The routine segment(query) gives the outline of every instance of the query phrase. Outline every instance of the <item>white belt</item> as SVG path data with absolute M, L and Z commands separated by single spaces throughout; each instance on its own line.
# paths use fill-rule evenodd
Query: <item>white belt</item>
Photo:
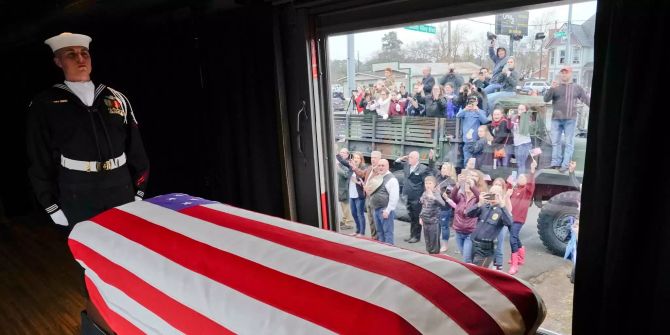
M 119 157 L 102 162 L 92 161 L 82 161 L 70 159 L 65 157 L 61 155 L 61 165 L 66 168 L 72 170 L 87 172 L 95 172 L 111 170 L 115 169 L 122 166 L 126 163 L 126 156 L 123 152 Z

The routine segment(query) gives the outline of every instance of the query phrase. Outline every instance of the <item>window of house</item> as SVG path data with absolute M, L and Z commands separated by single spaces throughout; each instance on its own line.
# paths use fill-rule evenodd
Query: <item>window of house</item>
M 554 65 L 555 63 L 555 49 L 550 49 L 549 54 L 549 63 L 550 65 Z
M 573 52 L 572 57 L 573 58 L 572 63 L 575 64 L 580 64 L 581 56 L 581 48 L 577 47 L 575 48 L 573 48 Z
M 562 50 L 560 50 L 559 60 L 559 64 L 565 64 L 566 50 L 564 49 Z

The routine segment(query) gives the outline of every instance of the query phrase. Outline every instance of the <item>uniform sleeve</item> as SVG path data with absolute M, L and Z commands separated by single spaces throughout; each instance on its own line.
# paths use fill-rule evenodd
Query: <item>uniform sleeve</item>
M 51 145 L 52 141 L 46 117 L 44 104 L 39 101 L 33 101 L 28 108 L 27 131 L 27 153 L 29 162 L 28 169 L 28 174 L 35 194 L 38 201 L 49 215 L 59 210 L 58 200 L 57 177 L 57 172 L 58 166 Z
M 148 182 L 149 174 L 149 160 L 145 150 L 139 129 L 139 126 L 131 107 L 129 111 L 131 115 L 128 119 L 128 134 L 126 148 L 127 161 L 137 196 L 141 198 L 144 198 Z
M 481 207 L 476 204 L 474 204 L 465 211 L 465 216 L 472 218 L 477 217 L 480 215 L 481 211 Z

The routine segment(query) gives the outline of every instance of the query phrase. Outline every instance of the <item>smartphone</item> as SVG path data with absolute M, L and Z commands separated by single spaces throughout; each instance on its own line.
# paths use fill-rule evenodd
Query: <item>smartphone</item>
M 496 198 L 496 194 L 492 193 L 487 193 L 483 195 L 486 200 L 495 200 Z

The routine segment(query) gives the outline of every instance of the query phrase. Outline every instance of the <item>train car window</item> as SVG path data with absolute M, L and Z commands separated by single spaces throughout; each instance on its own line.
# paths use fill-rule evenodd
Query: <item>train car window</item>
M 327 41 L 327 111 L 331 126 L 333 166 L 331 194 L 337 198 L 337 231 L 346 234 L 369 238 L 424 253 L 445 254 L 463 261 L 497 269 L 526 280 L 540 292 L 549 310 L 542 328 L 565 334 L 571 333 L 574 268 L 578 238 L 582 175 L 585 163 L 586 139 L 594 62 L 594 36 L 596 1 L 557 6 L 541 6 L 425 22 L 408 22 L 404 25 L 329 35 Z M 494 214 L 483 220 L 499 226 L 492 230 L 478 226 L 477 219 L 466 216 L 468 207 L 480 202 L 510 210 L 509 226 Z M 493 251 L 481 257 L 482 241 L 493 241 Z M 563 62 L 556 57 L 580 61 Z

